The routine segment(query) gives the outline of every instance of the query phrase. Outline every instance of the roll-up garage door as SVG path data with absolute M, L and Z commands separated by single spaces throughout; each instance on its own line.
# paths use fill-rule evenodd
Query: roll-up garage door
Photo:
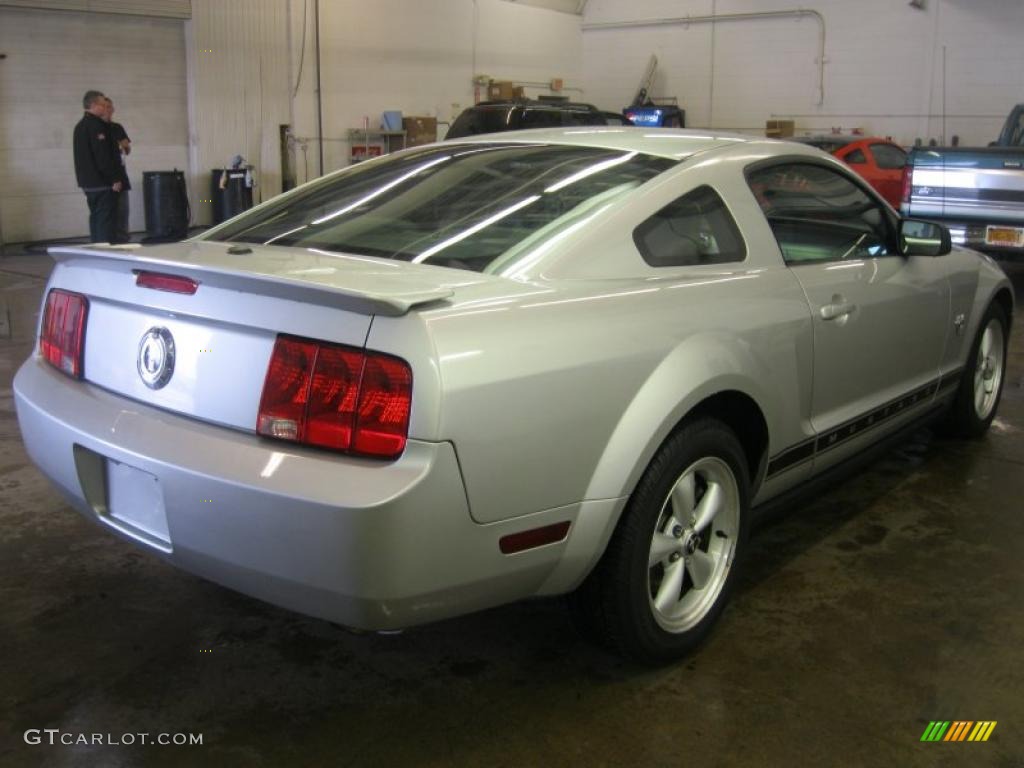
M 114 119 L 123 124 L 134 143 L 127 164 L 133 188 L 131 194 L 131 230 L 143 231 L 142 171 L 188 168 L 188 133 L 185 38 L 181 13 L 170 19 L 175 6 L 187 8 L 187 4 L 164 0 L 154 5 L 168 8 L 168 14 L 145 16 L 104 13 L 23 9 L 0 5 L 0 69 L 0 240 L 11 243 L 87 235 L 87 205 L 75 182 L 72 151 L 72 129 L 82 114 L 81 97 L 87 89 L 97 89 L 112 97 L 117 111 Z

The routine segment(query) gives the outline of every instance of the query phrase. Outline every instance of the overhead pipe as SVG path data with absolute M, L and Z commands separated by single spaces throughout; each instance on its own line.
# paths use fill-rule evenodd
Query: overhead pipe
M 551 90 L 551 81 L 523 81 L 515 80 L 511 83 L 515 86 L 535 87 L 535 88 Z M 566 91 L 577 92 L 583 95 L 584 89 L 577 87 L 563 86 L 561 91 Z
M 820 28 L 818 61 L 819 67 L 819 97 L 817 105 L 823 105 L 825 98 L 824 78 L 826 35 L 825 19 L 820 12 L 810 9 L 785 9 L 771 11 L 718 14 L 629 21 L 584 23 L 582 27 L 583 31 L 624 29 L 628 28 L 671 25 L 685 25 L 722 22 L 756 20 L 776 18 L 811 16 L 817 20 Z

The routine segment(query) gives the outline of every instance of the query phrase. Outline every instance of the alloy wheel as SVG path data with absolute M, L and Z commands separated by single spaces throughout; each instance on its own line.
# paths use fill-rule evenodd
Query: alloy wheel
M 990 416 L 997 403 L 1005 365 L 1003 328 L 999 319 L 993 317 L 985 328 L 979 344 L 974 379 L 974 408 L 979 419 L 984 420 Z
M 690 465 L 679 477 L 664 502 L 653 532 L 648 561 L 648 587 L 651 609 L 656 622 L 666 631 L 675 633 L 684 632 L 699 622 L 713 606 L 727 579 L 736 548 L 740 523 L 740 496 L 735 476 L 727 463 L 717 457 L 705 457 Z

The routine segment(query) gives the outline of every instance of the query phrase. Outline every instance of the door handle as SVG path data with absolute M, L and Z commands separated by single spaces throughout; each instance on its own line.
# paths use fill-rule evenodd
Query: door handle
M 847 302 L 841 295 L 834 295 L 830 303 L 825 305 L 820 308 L 820 315 L 825 321 L 839 320 L 848 316 L 856 310 L 856 305 L 851 302 Z

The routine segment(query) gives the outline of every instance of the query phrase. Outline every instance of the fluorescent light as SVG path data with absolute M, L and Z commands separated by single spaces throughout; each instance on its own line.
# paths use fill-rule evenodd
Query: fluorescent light
M 628 161 L 637 156 L 638 152 L 634 151 L 621 156 L 600 162 L 590 166 L 552 185 L 544 190 L 545 193 L 551 193 L 559 190 L 575 182 L 594 174 Z
M 540 199 L 540 195 L 533 195 L 505 209 L 428 249 L 420 254 L 411 261 L 415 263 L 421 263 L 431 256 L 446 248 L 459 242 L 500 220 Z
M 282 233 L 272 238 L 264 243 L 264 245 L 268 245 L 272 243 L 281 238 L 299 231 L 306 228 L 309 225 L 302 225 L 300 226 Z
M 450 154 L 435 159 L 416 167 L 411 171 L 382 186 L 373 192 L 334 212 L 311 222 L 315 226 L 347 213 L 384 193 L 426 169 L 439 164 L 451 158 Z

